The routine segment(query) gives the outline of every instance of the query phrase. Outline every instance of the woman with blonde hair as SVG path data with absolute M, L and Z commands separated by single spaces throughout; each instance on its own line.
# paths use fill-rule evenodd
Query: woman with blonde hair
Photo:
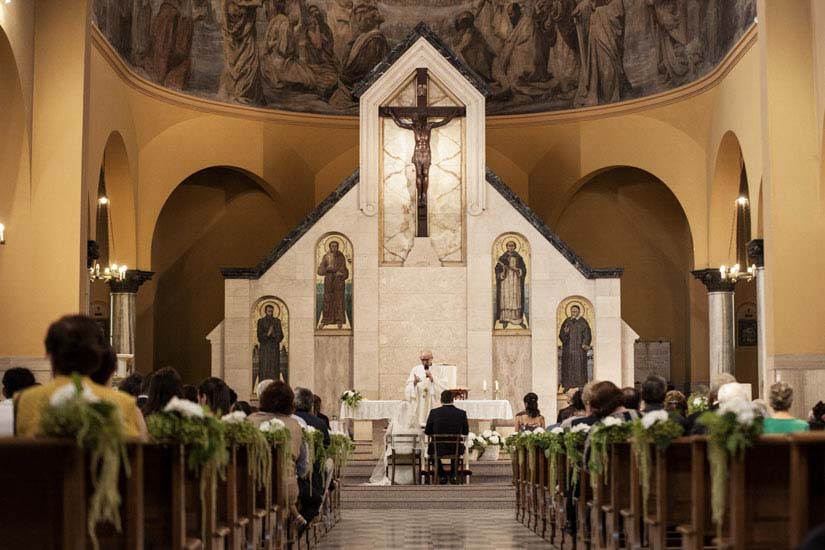
M 770 389 L 769 396 L 770 404 L 774 411 L 773 417 L 764 419 L 764 434 L 774 434 L 789 433 L 803 431 L 808 431 L 809 427 L 807 422 L 794 417 L 788 412 L 793 402 L 793 390 L 789 384 L 780 381 L 772 385 Z

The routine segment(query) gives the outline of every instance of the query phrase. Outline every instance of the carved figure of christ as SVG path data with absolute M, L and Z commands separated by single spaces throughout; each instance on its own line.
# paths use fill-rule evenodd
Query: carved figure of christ
M 444 126 L 457 117 L 465 116 L 466 111 L 464 107 L 448 107 L 428 106 L 428 72 L 426 68 L 416 68 L 416 107 L 379 107 L 379 116 L 392 118 L 397 126 L 413 131 L 415 145 L 411 161 L 415 167 L 416 175 L 417 205 L 417 237 L 428 237 L 427 195 L 429 183 L 429 173 L 432 157 L 430 144 L 431 130 Z

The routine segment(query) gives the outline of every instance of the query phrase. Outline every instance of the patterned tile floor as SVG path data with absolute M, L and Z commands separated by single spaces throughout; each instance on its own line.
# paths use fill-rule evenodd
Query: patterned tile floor
M 480 550 L 529 549 L 545 549 L 553 547 L 514 519 L 514 510 L 423 510 L 416 512 L 405 510 L 346 510 L 342 510 L 342 519 L 320 542 L 317 550 L 367 549 L 371 550 L 390 549 L 465 549 Z

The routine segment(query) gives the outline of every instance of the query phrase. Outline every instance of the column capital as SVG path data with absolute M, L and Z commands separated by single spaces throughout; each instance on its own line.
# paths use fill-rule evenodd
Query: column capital
M 733 292 L 735 287 L 735 280 L 723 280 L 719 269 L 706 268 L 708 269 L 696 270 L 691 272 L 693 276 L 704 284 L 709 292 Z
M 747 243 L 747 251 L 749 262 L 759 267 L 764 267 L 764 243 L 763 239 L 753 239 Z
M 152 279 L 154 272 L 137 270 L 127 270 L 125 273 L 125 278 L 122 280 L 118 280 L 112 279 L 108 281 L 110 287 L 110 291 L 114 293 L 127 293 L 136 294 L 140 286 L 145 282 Z

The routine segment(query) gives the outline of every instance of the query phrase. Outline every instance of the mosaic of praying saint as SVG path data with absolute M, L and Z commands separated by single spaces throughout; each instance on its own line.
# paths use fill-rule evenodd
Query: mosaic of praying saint
M 264 380 L 268 379 L 277 380 L 280 372 L 280 347 L 284 337 L 280 318 L 274 316 L 274 306 L 270 304 L 265 306 L 265 316 L 257 320 L 257 337 L 259 345 L 259 379 Z M 286 372 L 284 372 L 284 381 L 287 381 Z
M 319 328 L 323 328 L 327 325 L 336 325 L 339 330 L 346 324 L 345 289 L 345 284 L 349 274 L 346 257 L 339 249 L 339 241 L 331 240 L 328 245 L 328 251 L 324 255 L 317 270 L 317 274 L 324 277 L 324 283 L 322 316 L 319 322 Z
M 562 343 L 561 376 L 561 383 L 564 388 L 583 387 L 587 382 L 587 353 L 590 348 L 592 340 L 591 329 L 586 319 L 581 316 L 581 307 L 573 304 L 570 309 L 570 315 L 565 320 L 560 328 L 559 337 Z
M 516 242 L 511 240 L 506 243 L 506 250 L 499 258 L 495 266 L 496 284 L 496 320 L 501 322 L 502 328 L 507 328 L 508 324 L 518 325 L 522 328 L 526 328 L 525 303 L 525 280 L 527 271 L 524 259 L 516 250 Z

